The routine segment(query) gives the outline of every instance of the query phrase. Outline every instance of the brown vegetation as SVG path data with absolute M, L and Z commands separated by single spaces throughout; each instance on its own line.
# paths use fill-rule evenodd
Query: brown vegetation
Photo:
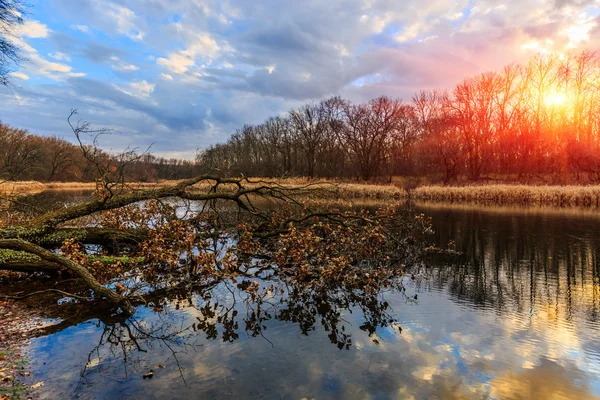
M 494 185 L 448 186 L 425 186 L 414 189 L 411 193 L 411 197 L 416 200 L 455 203 L 477 203 L 503 205 L 533 205 L 563 207 L 592 207 L 596 208 L 600 206 L 600 186 L 596 185 L 590 186 L 540 186 L 499 184 Z
M 25 130 L 0 123 L 0 179 L 10 181 L 65 182 L 80 182 L 88 184 L 98 178 L 95 166 L 87 160 L 80 145 L 71 143 L 61 138 L 40 136 L 30 133 Z M 128 160 L 121 158 L 124 154 L 133 155 L 130 151 L 119 154 L 110 154 L 95 147 L 96 151 L 95 158 L 118 169 L 126 166 L 124 176 L 128 181 L 149 182 L 155 182 L 159 180 L 176 180 L 191 177 L 198 174 L 199 170 L 193 161 L 161 158 L 145 153 L 138 155 L 133 159 Z M 102 130 L 98 132 L 81 132 L 85 134 L 110 134 L 111 130 Z M 75 130 L 83 127 L 73 126 Z
M 398 186 L 390 184 L 356 183 L 340 182 L 324 179 L 312 180 L 305 178 L 284 178 L 271 180 L 283 187 L 290 187 L 310 185 L 311 189 L 310 194 L 322 197 L 335 197 L 349 199 L 401 199 L 407 197 L 407 192 Z M 0 193 L 6 195 L 24 195 L 37 193 L 50 190 L 78 190 L 93 191 L 97 189 L 97 182 L 49 182 L 45 183 L 33 181 L 7 181 L 0 184 Z M 159 188 L 179 184 L 181 180 L 159 180 L 155 182 L 127 182 L 127 188 L 133 190 Z M 196 190 L 200 191 L 210 189 L 211 183 L 203 182 L 192 186 L 189 190 Z M 223 185 L 222 190 L 235 190 L 235 185 Z M 263 181 L 268 178 L 256 178 L 256 181 Z M 251 187 L 254 185 L 251 181 L 247 184 Z M 323 189 L 320 193 L 317 189 Z

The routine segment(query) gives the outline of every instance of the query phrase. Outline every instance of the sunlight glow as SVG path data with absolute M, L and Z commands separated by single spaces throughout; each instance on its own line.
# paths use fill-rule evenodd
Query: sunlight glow
M 578 25 L 572 26 L 566 29 L 565 33 L 569 40 L 567 47 L 570 48 L 574 48 L 578 47 L 581 43 L 589 40 L 589 31 L 597 24 L 593 21 L 585 21 Z
M 567 95 L 564 93 L 557 92 L 553 92 L 545 96 L 544 101 L 545 105 L 549 107 L 563 107 L 567 101 Z

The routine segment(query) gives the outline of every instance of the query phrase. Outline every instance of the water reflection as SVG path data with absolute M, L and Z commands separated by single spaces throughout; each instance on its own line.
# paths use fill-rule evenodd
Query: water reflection
M 401 279 L 393 289 L 368 296 L 338 290 L 318 291 L 311 287 L 264 279 L 256 292 L 248 291 L 249 280 L 223 283 L 203 291 L 170 293 L 155 297 L 129 321 L 86 313 L 77 314 L 78 304 L 57 308 L 49 307 L 47 316 L 65 319 L 63 323 L 42 333 L 31 344 L 32 373 L 44 383 L 43 398 L 250 398 L 283 399 L 494 398 L 586 399 L 600 397 L 600 348 L 598 312 L 600 294 L 598 258 L 600 218 L 584 213 L 477 209 L 418 206 L 418 210 L 432 217 L 436 233 L 431 240 L 442 246 L 452 245 L 465 254 L 460 265 L 423 264 Z M 155 372 L 152 379 L 141 378 L 151 369 Z
M 60 331 L 50 330 L 51 336 L 37 338 L 35 345 L 35 361 L 45 379 L 48 398 L 92 395 L 99 398 L 128 395 L 154 398 L 148 387 L 168 393 L 168 398 L 173 398 L 173 388 L 182 393 L 197 391 L 218 396 L 239 396 L 230 388 L 232 381 L 223 387 L 216 383 L 235 376 L 252 386 L 251 381 L 241 376 L 260 366 L 264 372 L 268 366 L 279 365 L 281 373 L 306 360 L 306 353 L 313 346 L 308 335 L 315 331 L 325 333 L 317 337 L 318 348 L 346 349 L 363 344 L 353 342 L 353 334 L 362 331 L 361 340 L 379 345 L 378 333 L 385 332 L 392 339 L 400 330 L 382 293 L 365 295 L 352 291 L 325 289 L 317 289 L 310 284 L 264 280 L 244 280 L 238 283 L 224 282 L 197 293 L 173 293 L 160 297 L 154 296 L 148 306 L 140 308 L 135 317 L 127 320 L 113 319 L 91 320 Z M 346 385 L 340 381 L 335 371 L 331 371 L 322 382 L 326 391 L 337 393 L 346 390 Z M 49 368 L 64 340 L 69 340 L 67 348 L 75 350 L 60 363 Z M 257 396 L 275 385 L 283 385 L 281 394 L 293 390 L 272 374 L 273 381 L 256 390 Z M 397 286 L 388 292 L 407 299 L 400 280 Z M 152 383 L 139 379 L 152 370 Z M 281 354 L 286 354 L 285 362 L 290 365 L 281 365 Z M 334 346 L 323 344 L 322 338 L 327 338 Z M 319 363 L 325 361 L 317 358 L 315 353 L 311 356 Z M 295 353 L 296 362 L 288 358 Z M 269 374 L 259 377 L 266 380 Z M 154 381 L 160 381 L 157 389 Z

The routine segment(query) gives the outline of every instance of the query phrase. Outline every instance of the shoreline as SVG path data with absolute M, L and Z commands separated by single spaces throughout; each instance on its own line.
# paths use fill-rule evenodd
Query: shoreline
M 444 186 L 434 185 L 418 187 L 410 192 L 411 199 L 425 202 L 447 204 L 469 204 L 495 206 L 514 206 L 527 207 L 534 206 L 558 208 L 574 208 L 593 209 L 600 208 L 600 185 L 591 185 L 587 186 L 581 185 L 564 186 L 508 184 L 491 184 L 493 185 L 465 186 Z
M 310 180 L 303 178 L 272 179 L 264 178 L 248 178 L 252 181 L 263 179 L 267 181 L 271 181 L 286 187 L 311 185 L 310 190 L 329 190 L 341 198 L 358 199 L 356 198 L 399 200 L 408 198 L 408 192 L 398 185 L 388 184 L 342 182 L 322 179 L 318 180 Z M 96 191 L 96 182 L 56 182 L 18 181 L 13 182 L 7 181 L 0 184 L 0 195 L 11 196 L 21 196 L 34 195 L 42 192 L 57 191 Z M 182 180 L 164 180 L 155 182 L 131 182 L 126 185 L 132 189 L 145 189 L 162 188 L 179 183 Z M 190 187 L 194 190 L 207 190 L 211 187 L 206 181 Z M 220 186 L 224 191 L 236 188 L 225 184 Z M 249 188 L 259 183 L 245 183 Z M 322 196 L 326 198 L 330 196 Z
M 528 207 L 600 209 L 600 185 L 545 185 L 499 184 L 469 185 L 457 186 L 425 185 L 406 190 L 401 185 L 395 184 L 348 182 L 329 180 L 309 180 L 305 178 L 273 179 L 281 185 L 290 187 L 311 184 L 313 189 L 331 190 L 337 197 L 345 199 L 402 200 L 408 200 L 436 204 Z M 0 183 L 0 195 L 9 196 L 23 196 L 52 191 L 95 191 L 96 182 L 47 182 L 26 181 L 6 182 Z M 181 180 L 164 180 L 155 182 L 133 182 L 127 185 L 133 189 L 145 189 L 160 188 L 178 183 Z M 202 183 L 192 187 L 197 191 L 210 188 L 209 183 Z M 227 191 L 227 185 L 222 185 L 223 189 Z M 331 197 L 324 194 L 323 199 Z M 250 178 L 258 180 L 262 178 Z

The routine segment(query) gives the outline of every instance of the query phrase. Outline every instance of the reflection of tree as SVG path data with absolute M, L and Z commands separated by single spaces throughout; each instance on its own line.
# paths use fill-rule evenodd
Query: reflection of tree
M 261 337 L 273 345 L 269 336 L 269 321 L 284 321 L 296 324 L 302 334 L 307 335 L 322 329 L 334 345 L 340 349 L 350 349 L 352 345 L 350 322 L 344 318 L 346 313 L 358 313 L 359 328 L 372 338 L 379 328 L 396 326 L 396 320 L 389 305 L 383 298 L 384 291 L 395 290 L 403 295 L 401 280 L 394 278 L 378 290 L 368 287 L 368 293 L 356 287 L 332 286 L 321 286 L 310 280 L 304 282 L 267 275 L 262 279 L 245 279 L 234 282 L 230 280 L 192 292 L 188 290 L 174 291 L 155 292 L 148 305 L 154 312 L 148 317 L 134 317 L 126 319 L 122 316 L 106 316 L 94 323 L 102 330 L 98 342 L 90 351 L 85 365 L 81 371 L 81 384 L 85 383 L 88 378 L 110 364 L 121 363 L 126 378 L 133 373 L 141 374 L 156 366 L 147 364 L 151 354 L 159 348 L 166 349 L 168 354 L 166 359 L 159 361 L 163 364 L 176 365 L 185 383 L 183 367 L 179 363 L 180 354 L 195 350 L 206 340 L 221 340 L 225 342 L 235 342 L 243 332 L 249 337 Z M 61 324 L 60 330 L 93 318 L 87 306 L 80 318 L 75 318 Z M 80 305 L 72 304 L 65 307 L 52 309 L 44 317 L 58 317 L 66 310 L 74 311 Z M 57 333 L 57 328 L 41 331 L 40 335 Z
M 157 346 L 165 346 L 172 355 L 163 362 L 167 363 L 172 359 L 178 369 L 184 383 L 183 369 L 179 362 L 178 353 L 185 352 L 189 349 L 194 349 L 198 347 L 192 340 L 186 340 L 194 336 L 194 331 L 191 326 L 184 327 L 178 326 L 172 322 L 167 322 L 162 320 L 157 323 L 149 325 L 135 318 L 124 321 L 118 321 L 111 325 L 107 325 L 100 322 L 97 327 L 103 326 L 103 330 L 97 345 L 88 353 L 87 362 L 80 372 L 81 377 L 80 384 L 84 382 L 88 374 L 93 373 L 93 368 L 109 358 L 121 359 L 125 376 L 129 375 L 129 368 L 133 367 L 138 372 L 146 367 L 143 357 L 137 358 L 130 358 L 134 354 L 145 353 Z M 161 368 L 164 366 L 160 365 L 154 368 Z
M 570 320 L 578 313 L 580 318 L 597 322 L 600 303 L 600 271 L 597 259 L 597 250 L 600 246 L 600 240 L 595 233 L 593 224 L 583 224 L 577 220 L 569 220 L 563 217 L 548 218 L 542 214 L 526 214 L 519 216 L 473 210 L 453 210 L 450 218 L 445 210 L 428 210 L 434 222 L 435 241 L 443 246 L 450 241 L 455 241 L 458 250 L 464 252 L 466 261 L 463 265 L 444 267 L 427 268 L 422 273 L 431 277 L 429 284 L 447 286 L 452 294 L 459 300 L 465 300 L 477 306 L 485 306 L 512 313 L 534 314 L 542 309 L 546 309 L 549 316 L 557 320 Z

